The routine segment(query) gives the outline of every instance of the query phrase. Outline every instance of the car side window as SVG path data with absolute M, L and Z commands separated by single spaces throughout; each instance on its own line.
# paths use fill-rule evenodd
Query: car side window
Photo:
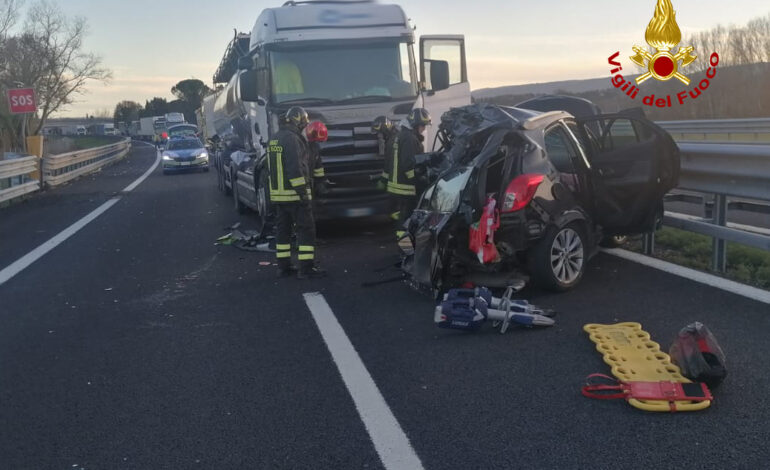
M 611 120 L 605 123 L 605 129 L 602 141 L 602 150 L 606 151 L 623 149 L 638 144 L 639 140 L 635 127 L 630 119 L 619 118 Z
M 569 137 L 565 131 L 561 126 L 557 126 L 545 132 L 545 147 L 549 159 L 558 171 L 564 173 L 576 173 L 573 160 L 577 157 L 575 149 L 571 143 Z

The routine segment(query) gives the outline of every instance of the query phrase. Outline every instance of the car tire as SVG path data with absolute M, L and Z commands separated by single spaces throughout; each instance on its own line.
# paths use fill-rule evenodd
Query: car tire
M 243 214 L 246 210 L 246 206 L 241 202 L 239 198 L 236 171 L 234 167 L 231 172 L 232 195 L 234 202 L 234 208 L 238 214 Z
M 572 289 L 578 284 L 584 275 L 588 258 L 588 244 L 584 229 L 579 223 L 573 222 L 562 227 L 550 227 L 545 235 L 529 253 L 529 268 L 533 279 L 539 286 L 555 292 L 564 292 Z
M 600 246 L 607 248 L 618 248 L 624 245 L 627 240 L 627 236 L 617 235 L 619 236 L 605 236 L 600 243 Z

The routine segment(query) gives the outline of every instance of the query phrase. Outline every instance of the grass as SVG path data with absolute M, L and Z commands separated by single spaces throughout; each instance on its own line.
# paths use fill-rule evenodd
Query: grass
M 666 227 L 656 233 L 655 246 L 655 257 L 680 265 L 720 275 L 736 281 L 766 289 L 770 289 L 770 253 L 762 250 L 728 242 L 727 255 L 727 272 L 723 274 L 711 272 L 712 254 L 712 239 L 706 236 Z M 633 251 L 642 252 L 642 240 L 635 239 L 628 242 L 627 248 Z

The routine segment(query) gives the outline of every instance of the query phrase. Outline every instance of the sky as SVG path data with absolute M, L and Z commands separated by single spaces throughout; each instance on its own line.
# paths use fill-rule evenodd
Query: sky
M 465 34 L 469 77 L 473 89 L 500 86 L 609 76 L 607 58 L 617 50 L 628 51 L 633 44 L 644 45 L 644 32 L 653 14 L 656 0 L 593 0 L 586 2 L 571 0 L 475 0 L 462 2 L 453 0 L 401 0 L 400 4 L 417 28 L 416 34 Z M 84 44 L 85 50 L 99 54 L 115 76 L 109 84 L 90 84 L 86 95 L 58 116 L 79 116 L 105 109 L 112 111 L 119 100 L 132 100 L 142 103 L 155 96 L 172 98 L 170 88 L 181 79 L 198 78 L 209 84 L 235 28 L 248 33 L 263 8 L 280 6 L 282 0 L 50 0 L 59 5 L 66 15 L 87 17 L 91 30 Z M 770 14 L 770 4 L 765 0 L 672 0 L 683 35 L 721 25 L 741 25 L 753 18 Z

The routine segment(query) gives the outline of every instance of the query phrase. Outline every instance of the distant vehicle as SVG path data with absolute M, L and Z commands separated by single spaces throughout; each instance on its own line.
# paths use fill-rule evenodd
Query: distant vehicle
M 165 118 L 166 127 L 169 128 L 175 125 L 182 124 L 186 123 L 185 116 L 181 113 L 168 113 L 164 116 Z
M 142 140 L 148 141 L 152 141 L 155 134 L 155 121 L 161 118 L 159 115 L 154 117 L 148 117 L 140 118 L 138 131 L 137 134 Z
M 679 148 L 669 134 L 635 110 L 612 114 L 576 117 L 565 111 L 538 112 L 525 109 L 480 104 L 452 110 L 443 116 L 439 131 L 444 147 L 434 154 L 422 156 L 416 172 L 431 181 L 430 175 L 440 175 L 425 191 L 408 224 L 415 255 L 407 263 L 415 280 L 438 291 L 461 284 L 476 273 L 508 275 L 519 270 L 527 271 L 538 285 L 556 291 L 566 291 L 576 286 L 584 275 L 588 261 L 597 251 L 598 244 L 608 236 L 640 234 L 655 230 L 663 219 L 663 196 L 678 183 L 680 164 Z M 500 222 L 491 247 L 484 248 L 492 259 L 482 262 L 478 251 L 471 251 L 474 222 L 496 217 L 498 213 Z M 551 105 L 558 109 L 567 107 L 555 100 Z M 549 108 L 539 102 L 539 109 Z
M 176 138 L 168 141 L 167 147 L 162 154 L 162 165 L 163 173 L 166 174 L 177 171 L 202 170 L 205 172 L 209 172 L 209 157 L 208 152 L 198 138 Z
M 171 139 L 182 137 L 199 137 L 199 132 L 198 127 L 192 124 L 179 124 L 177 125 L 169 126 L 167 130 L 168 138 Z
M 115 124 L 104 124 L 103 127 L 103 134 L 106 135 L 113 136 L 118 135 L 118 133 L 114 125 Z
M 84 126 L 77 126 L 76 131 L 76 135 L 80 136 L 84 136 L 87 135 L 87 128 Z

